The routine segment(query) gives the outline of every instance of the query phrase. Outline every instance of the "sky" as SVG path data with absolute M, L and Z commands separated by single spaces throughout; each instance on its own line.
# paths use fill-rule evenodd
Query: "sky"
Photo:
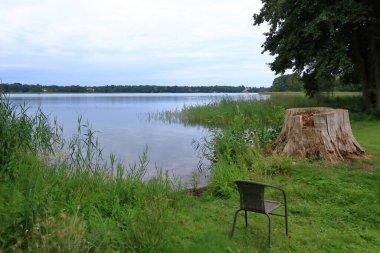
M 266 65 L 274 59 L 268 53 L 262 54 L 261 46 L 265 39 L 263 33 L 268 30 L 268 26 L 253 26 L 253 14 L 258 13 L 261 7 L 261 0 L 34 0 L 0 0 L 0 78 L 3 83 L 11 83 L 15 82 L 46 85 L 108 85 L 112 84 L 129 85 L 184 85 L 193 86 L 206 85 L 259 86 L 270 87 L 275 76 Z

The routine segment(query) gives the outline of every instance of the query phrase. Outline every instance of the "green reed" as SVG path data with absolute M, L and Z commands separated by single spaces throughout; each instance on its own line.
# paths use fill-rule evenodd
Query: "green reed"
M 157 174 L 149 179 L 144 179 L 149 161 L 146 148 L 138 162 L 125 167 L 112 153 L 108 159 L 103 158 L 103 151 L 89 123 L 78 117 L 77 133 L 67 140 L 62 137 L 62 127 L 58 126 L 55 119 L 52 124 L 47 116 L 40 110 L 31 116 L 26 106 L 19 107 L 11 104 L 4 96 L 0 98 L 0 156 L 0 222 L 0 251 L 66 252 L 109 251 L 113 249 L 155 251 L 161 246 L 163 237 L 172 231 L 166 229 L 166 225 L 172 223 L 173 209 L 171 202 L 176 194 L 174 182 L 171 177 L 161 169 L 157 169 Z M 104 231 L 100 238 L 98 233 Z

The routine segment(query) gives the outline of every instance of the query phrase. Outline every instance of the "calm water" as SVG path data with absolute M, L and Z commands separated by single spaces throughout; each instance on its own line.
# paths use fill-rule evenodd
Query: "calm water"
M 90 122 L 98 137 L 105 154 L 113 153 L 125 163 L 132 163 L 136 162 L 146 146 L 148 146 L 149 168 L 152 174 L 156 165 L 166 170 L 172 171 L 176 175 L 182 178 L 189 176 L 197 167 L 199 159 L 191 142 L 208 135 L 208 130 L 202 127 L 186 126 L 180 123 L 167 123 L 157 120 L 149 120 L 148 113 L 161 112 L 166 110 L 180 109 L 186 105 L 206 104 L 219 99 L 227 95 L 232 98 L 247 99 L 261 99 L 260 95 L 256 94 L 13 94 L 8 97 L 14 103 L 21 104 L 26 103 L 30 108 L 30 112 L 34 112 L 39 107 L 52 117 L 57 117 L 58 121 L 64 128 L 64 136 L 69 137 L 76 132 L 78 115 L 83 115 L 83 119 Z

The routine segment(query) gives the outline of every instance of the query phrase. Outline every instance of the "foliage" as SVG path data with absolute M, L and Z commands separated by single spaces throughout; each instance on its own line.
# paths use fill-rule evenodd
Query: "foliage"
M 278 77 L 275 78 L 270 89 L 275 92 L 294 91 L 303 91 L 303 83 L 300 76 L 296 74 L 291 74 L 293 75 L 282 75 Z
M 204 155 L 210 160 L 212 161 L 212 165 L 210 173 L 209 185 L 211 192 L 217 196 L 226 197 L 230 197 L 234 190 L 234 186 L 233 181 L 238 179 L 247 178 L 248 176 L 248 164 L 250 163 L 250 159 L 255 156 L 255 148 L 251 147 L 249 143 L 244 140 L 242 130 L 226 130 L 224 131 L 214 131 L 211 140 L 203 144 L 207 148 L 203 150 Z
M 360 98 L 361 93 L 355 92 L 340 92 L 322 93 L 317 96 L 313 98 L 306 98 L 304 93 L 298 92 L 271 92 L 269 93 L 265 93 L 266 95 L 270 95 L 273 105 L 280 106 L 284 107 L 286 109 L 290 108 L 315 107 L 325 107 L 340 108 L 349 110 L 350 118 L 354 120 L 376 120 L 380 119 L 380 115 L 378 109 L 374 108 L 370 110 L 365 110 L 361 97 Z
M 280 130 L 283 122 L 284 112 L 284 108 L 280 105 L 276 105 L 273 100 L 269 100 L 264 97 L 260 100 L 233 100 L 227 97 L 218 102 L 211 103 L 203 106 L 190 106 L 184 108 L 180 115 L 182 121 L 186 124 L 201 124 L 213 128 L 229 129 L 229 131 L 239 138 L 244 139 L 248 142 L 264 147 L 269 144 Z
M 284 115 L 284 108 L 276 105 L 270 100 L 262 100 L 264 101 L 252 100 L 247 101 L 241 100 L 233 100 L 225 97 L 222 101 L 203 106 L 195 106 L 187 107 L 179 114 L 182 121 L 188 124 L 205 124 L 211 127 L 211 137 L 201 140 L 197 145 L 202 155 L 212 162 L 210 170 L 210 175 L 209 186 L 212 193 L 220 197 L 230 197 L 235 190 L 233 181 L 238 179 L 247 178 L 250 172 L 259 170 L 253 166 L 253 162 L 263 156 L 263 151 L 275 138 L 281 129 Z M 178 111 L 174 113 L 178 116 Z
M 57 140 L 54 135 L 54 131 L 51 127 L 47 117 L 40 109 L 34 116 L 28 116 L 26 112 L 27 108 L 24 106 L 17 108 L 4 99 L 0 93 L 0 175 L 12 179 L 16 177 L 19 172 L 15 171 L 9 164 L 11 160 L 26 152 L 36 155 L 39 153 L 47 152 L 51 152 L 51 149 Z
M 355 1 L 357 0 L 321 1 L 309 0 L 303 1 L 281 0 L 262 0 L 263 6 L 259 13 L 254 15 L 254 24 L 259 25 L 265 22 L 269 23 L 270 28 L 266 35 L 266 40 L 263 45 L 264 51 L 269 51 L 276 58 L 270 65 L 272 70 L 279 74 L 290 68 L 298 73 L 303 73 L 303 79 L 307 93 L 311 96 L 321 91 L 321 85 L 328 83 L 332 84 L 335 80 L 339 79 L 345 82 L 356 83 L 361 83 L 366 106 L 375 105 L 380 108 L 380 60 L 379 36 L 380 28 L 380 4 L 377 0 Z

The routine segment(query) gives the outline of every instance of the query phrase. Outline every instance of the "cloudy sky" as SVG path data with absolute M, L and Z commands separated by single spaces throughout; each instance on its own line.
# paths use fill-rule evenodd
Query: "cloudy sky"
M 227 85 L 270 86 L 274 77 L 266 63 L 271 62 L 272 58 L 267 54 L 261 54 L 261 45 L 264 40 L 263 32 L 268 28 L 253 26 L 252 14 L 258 12 L 261 6 L 260 0 L 39 0 L 0 0 L 0 77 L 5 84 L 13 82 L 65 85 L 146 84 L 169 85 Z

